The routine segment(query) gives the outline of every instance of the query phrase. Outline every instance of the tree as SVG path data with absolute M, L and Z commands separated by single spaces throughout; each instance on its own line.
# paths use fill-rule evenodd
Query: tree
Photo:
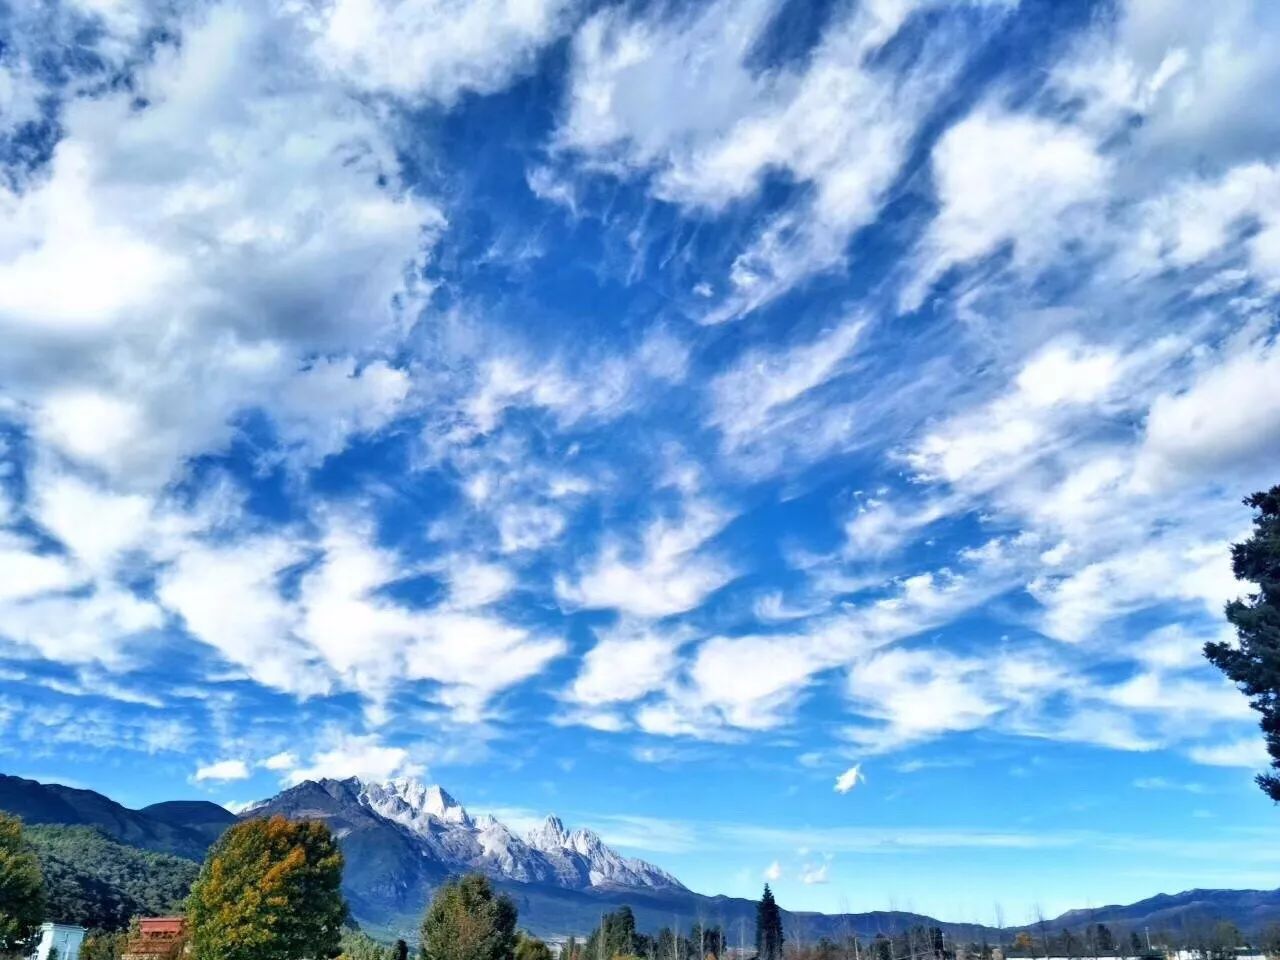
M 388 949 L 361 931 L 357 930 L 345 930 L 342 935 L 340 960 L 388 960 Z
M 21 820 L 0 812 L 0 954 L 25 952 L 34 939 L 43 918 L 44 906 L 43 878 L 38 858 L 24 837 Z
M 1235 924 L 1228 921 L 1223 921 L 1216 924 L 1211 935 L 1210 946 L 1210 952 L 1213 960 L 1230 960 L 1235 957 L 1237 947 L 1244 946 L 1244 940 L 1240 931 Z
M 514 952 L 515 960 L 552 960 L 552 954 L 547 944 L 538 938 L 526 934 L 522 931 L 518 934 Z
M 407 942 L 402 939 L 397 939 L 393 947 L 392 960 L 408 960 L 409 950 Z
M 290 821 L 278 815 L 268 819 L 253 819 L 236 824 L 226 831 L 210 851 L 187 900 L 187 914 L 194 960 L 293 960 L 300 957 L 319 958 L 337 956 L 347 908 L 340 891 L 343 858 L 327 825 L 317 821 Z
M 1265 492 L 1254 493 L 1243 502 L 1256 511 L 1253 536 L 1231 547 L 1233 573 L 1237 579 L 1258 584 L 1259 591 L 1226 604 L 1225 614 L 1236 630 L 1238 646 L 1225 642 L 1208 642 L 1204 648 L 1204 655 L 1249 697 L 1251 707 L 1261 714 L 1260 725 L 1265 737 L 1273 771 L 1280 771 L 1280 488 L 1280 484 Z M 1255 782 L 1272 800 L 1280 802 L 1280 775 L 1258 774 Z
M 1111 953 L 1115 951 L 1116 947 L 1114 937 L 1110 929 L 1104 923 L 1099 923 L 1095 925 L 1095 939 L 1096 949 L 1103 953 Z
M 1130 949 L 1133 957 L 1138 957 L 1144 954 L 1144 946 L 1136 930 L 1130 931 Z
M 1034 941 L 1028 931 L 1020 931 L 1015 937 L 1013 943 L 1013 948 L 1020 952 L 1034 952 Z
M 782 925 L 781 914 L 769 885 L 766 883 L 760 900 L 757 907 L 756 942 L 757 953 L 760 960 L 782 960 L 784 940 Z
M 423 919 L 421 930 L 421 960 L 512 960 L 516 943 L 517 908 L 508 896 L 495 894 L 487 878 L 478 874 L 471 874 L 445 884 L 437 891 Z
M 79 953 L 80 960 L 119 960 L 127 950 L 129 938 L 129 933 L 125 931 L 102 931 L 87 935 L 82 944 Z

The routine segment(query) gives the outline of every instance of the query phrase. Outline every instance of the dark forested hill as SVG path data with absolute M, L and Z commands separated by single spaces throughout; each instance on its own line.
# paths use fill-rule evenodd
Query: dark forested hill
M 27 824 L 51 824 L 95 826 L 108 836 L 135 847 L 200 860 L 211 843 L 221 831 L 212 832 L 210 804 L 197 804 L 201 812 L 194 823 L 174 819 L 172 811 L 162 810 L 162 816 L 151 815 L 144 811 L 132 810 L 94 791 L 38 782 L 17 777 L 0 774 L 0 809 L 18 816 Z M 225 825 L 234 821 L 234 816 L 224 810 Z M 184 808 L 191 805 L 177 804 Z
M 125 929 L 131 917 L 171 913 L 184 899 L 200 868 L 193 861 L 172 855 L 142 850 L 113 840 L 94 827 L 41 825 L 26 827 L 24 832 L 40 858 L 48 900 L 47 917 L 56 922 L 73 923 L 93 929 Z

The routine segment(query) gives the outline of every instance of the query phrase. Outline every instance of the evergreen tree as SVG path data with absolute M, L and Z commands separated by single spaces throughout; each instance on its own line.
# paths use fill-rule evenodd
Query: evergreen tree
M 445 884 L 437 891 L 423 919 L 421 931 L 421 960 L 513 960 L 516 943 L 517 912 L 513 901 L 504 894 L 495 894 L 488 879 L 480 874 L 471 874 Z
M 0 812 L 0 955 L 11 952 L 24 953 L 31 946 L 43 918 L 44 906 L 43 879 L 38 858 L 24 837 L 21 820 Z
M 784 941 L 781 914 L 770 887 L 766 884 L 757 907 L 756 942 L 757 955 L 762 960 L 782 960 Z
M 1265 492 L 1257 492 L 1243 502 L 1256 511 L 1253 536 L 1231 548 L 1233 571 L 1237 579 L 1259 584 L 1259 591 L 1226 604 L 1226 616 L 1236 629 L 1238 646 L 1223 642 L 1208 642 L 1204 649 L 1205 656 L 1250 698 L 1250 706 L 1261 714 L 1260 725 L 1265 737 L 1273 771 L 1280 771 L 1280 488 L 1280 484 Z M 1257 784 L 1273 801 L 1280 801 L 1280 775 L 1258 774 Z
M 408 945 L 406 941 L 402 939 L 397 939 L 393 948 L 393 960 L 408 960 L 409 952 Z
M 187 900 L 187 914 L 194 960 L 295 960 L 300 957 L 321 958 L 337 956 L 347 909 L 340 890 L 344 859 L 327 825 L 317 821 L 290 821 L 281 816 L 243 821 L 228 829 L 210 851 Z
M 1131 931 L 1130 936 L 1130 944 L 1131 952 L 1134 957 L 1140 957 L 1144 952 L 1144 948 L 1137 931 Z

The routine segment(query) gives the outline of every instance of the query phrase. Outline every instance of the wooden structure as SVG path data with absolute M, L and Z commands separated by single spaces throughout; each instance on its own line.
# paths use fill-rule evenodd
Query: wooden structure
M 143 918 L 137 921 L 136 930 L 130 938 L 121 960 L 176 960 L 185 952 L 186 940 L 185 918 L 178 916 Z

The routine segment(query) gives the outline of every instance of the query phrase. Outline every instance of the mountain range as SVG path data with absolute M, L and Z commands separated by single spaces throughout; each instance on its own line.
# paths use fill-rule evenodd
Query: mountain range
M 305 781 L 243 811 L 239 818 L 275 815 L 325 820 L 338 839 L 346 859 L 343 886 L 355 920 L 374 935 L 414 937 L 423 909 L 435 888 L 451 875 L 476 870 L 485 873 L 516 902 L 522 926 L 538 935 L 584 933 L 597 925 L 601 914 L 624 904 L 633 908 L 639 929 L 652 932 L 675 923 L 685 928 L 698 919 L 724 926 L 731 942 L 749 942 L 754 933 L 755 901 L 696 893 L 658 866 L 619 854 L 588 829 L 570 830 L 554 815 L 521 837 L 491 815 L 473 816 L 442 788 L 404 779 L 375 784 L 354 779 Z M 237 815 L 206 801 L 172 801 L 132 810 L 94 791 L 0 775 L 0 810 L 15 813 L 31 824 L 62 824 L 93 828 L 120 844 L 198 861 Z M 1144 928 L 1184 932 L 1224 918 L 1251 932 L 1280 921 L 1280 891 L 1193 890 L 1173 895 L 1162 894 L 1137 903 L 1071 911 L 1048 922 L 1052 930 L 1079 929 L 1090 923 L 1107 923 L 1117 934 Z M 899 932 L 917 924 L 940 927 L 950 936 L 971 940 L 997 937 L 998 930 L 980 925 L 950 922 L 899 911 L 831 915 L 783 910 L 788 934 L 806 939 Z

